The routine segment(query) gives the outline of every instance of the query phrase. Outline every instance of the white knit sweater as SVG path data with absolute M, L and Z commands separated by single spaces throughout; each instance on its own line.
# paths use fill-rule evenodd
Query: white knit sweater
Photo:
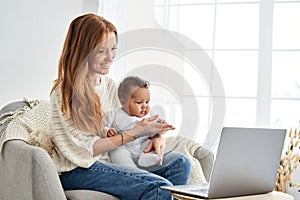
M 98 138 L 100 137 L 96 136 L 89 136 L 80 130 L 76 129 L 75 125 L 69 116 L 65 114 L 61 111 L 60 92 L 60 88 L 58 87 L 52 92 L 51 97 L 50 104 L 51 108 L 50 117 L 50 131 L 53 136 L 54 148 L 54 153 L 52 154 L 52 158 L 57 168 L 58 172 L 70 171 L 78 166 L 85 168 L 90 167 L 95 161 L 99 160 L 103 162 L 109 162 L 109 158 L 107 153 L 103 153 L 93 158 L 93 145 Z M 100 97 L 102 111 L 105 112 L 121 106 L 117 97 L 117 91 L 116 84 L 109 78 L 101 75 L 101 84 L 95 88 Z

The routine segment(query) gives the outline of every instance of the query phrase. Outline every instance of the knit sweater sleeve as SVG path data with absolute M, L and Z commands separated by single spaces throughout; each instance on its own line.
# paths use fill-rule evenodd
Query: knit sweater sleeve
M 51 103 L 50 131 L 53 135 L 54 139 L 55 149 L 56 154 L 53 157 L 55 163 L 59 171 L 67 171 L 72 169 L 78 166 L 86 168 L 92 165 L 97 159 L 93 157 L 93 152 L 92 147 L 94 143 L 100 137 L 96 136 L 90 136 L 81 131 L 76 128 L 74 123 L 70 117 L 61 111 L 60 92 L 59 87 L 52 91 L 50 105 Z M 101 156 L 104 158 L 104 156 L 106 161 L 106 155 Z

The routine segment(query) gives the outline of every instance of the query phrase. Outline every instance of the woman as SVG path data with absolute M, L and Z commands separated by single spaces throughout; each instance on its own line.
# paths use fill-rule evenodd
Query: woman
M 95 190 L 111 194 L 121 199 L 173 199 L 168 191 L 161 190 L 159 186 L 168 185 L 186 184 L 189 178 L 190 170 L 190 164 L 186 157 L 180 154 L 172 152 L 164 155 L 165 144 L 162 136 L 153 138 L 146 151 L 150 152 L 153 148 L 160 158 L 160 166 L 146 171 L 113 164 L 109 162 L 108 151 L 148 134 L 151 138 L 154 133 L 167 131 L 169 127 L 155 121 L 157 117 L 148 118 L 143 120 L 131 129 L 122 134 L 106 138 L 102 121 L 103 113 L 120 106 L 116 92 L 116 86 L 112 80 L 105 76 L 109 71 L 110 64 L 115 56 L 117 41 L 117 31 L 113 24 L 101 17 L 93 14 L 87 14 L 78 17 L 72 21 L 67 34 L 59 62 L 58 77 L 55 81 L 51 93 L 51 115 L 50 128 L 54 138 L 54 151 L 52 158 L 60 175 L 61 182 L 65 190 L 82 189 Z

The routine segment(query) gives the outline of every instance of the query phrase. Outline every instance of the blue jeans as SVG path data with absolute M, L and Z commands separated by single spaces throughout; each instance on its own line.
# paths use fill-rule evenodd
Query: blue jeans
M 95 162 L 90 168 L 84 168 L 78 167 L 68 172 L 61 173 L 60 178 L 62 185 L 65 190 L 71 190 L 82 189 L 99 191 L 107 193 L 117 197 L 122 200 L 165 200 L 172 199 L 170 192 L 165 190 L 160 189 L 160 186 L 187 184 L 190 174 L 191 166 L 189 160 L 184 155 L 174 152 L 170 152 L 165 155 L 163 165 L 157 168 L 149 169 L 150 171 L 122 166 L 120 165 L 109 163 Z

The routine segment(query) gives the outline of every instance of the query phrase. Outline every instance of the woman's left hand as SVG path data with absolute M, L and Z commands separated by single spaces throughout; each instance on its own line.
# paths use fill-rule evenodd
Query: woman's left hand
M 153 150 L 154 150 L 159 157 L 160 158 L 158 164 L 161 165 L 162 165 L 163 161 L 164 154 L 165 150 L 165 141 L 164 137 L 160 134 L 159 133 L 159 137 L 157 137 L 153 138 L 146 149 L 145 151 L 144 149 L 144 153 L 148 153 Z

